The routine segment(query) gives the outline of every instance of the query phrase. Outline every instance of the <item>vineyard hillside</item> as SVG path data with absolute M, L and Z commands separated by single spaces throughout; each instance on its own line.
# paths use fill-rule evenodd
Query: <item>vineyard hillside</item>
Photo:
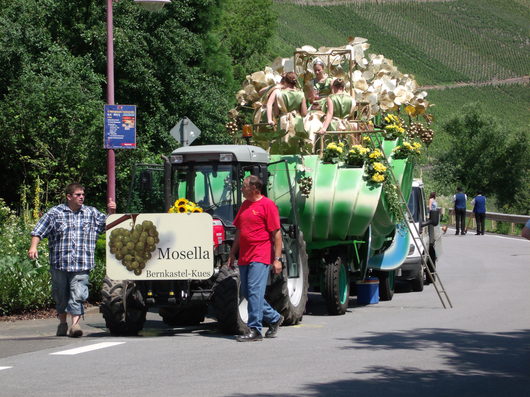
M 307 44 L 315 47 L 343 45 L 350 36 L 366 37 L 371 45 L 369 52 L 380 53 L 393 60 L 400 70 L 413 73 L 421 85 L 447 84 L 453 82 L 485 81 L 495 79 L 503 79 L 528 75 L 530 62 L 530 7 L 529 0 L 469 0 L 447 1 L 352 1 L 350 5 L 343 1 L 337 0 L 338 5 L 318 6 L 299 5 L 295 2 L 277 1 L 274 5 L 279 16 L 276 42 L 277 50 L 284 56 L 290 55 L 292 48 Z M 322 4 L 333 4 L 333 1 L 326 1 Z
M 459 110 L 464 103 L 479 102 L 487 112 L 510 122 L 514 128 L 528 127 L 530 123 L 528 78 L 530 64 L 530 0 L 460 0 L 456 1 L 396 0 L 334 0 L 276 0 L 274 6 L 278 16 L 278 25 L 274 43 L 274 53 L 283 56 L 291 56 L 294 48 L 307 44 L 315 47 L 345 45 L 349 37 L 365 37 L 371 45 L 368 53 L 382 54 L 393 61 L 400 71 L 413 74 L 421 86 L 441 86 L 454 87 L 456 83 L 467 83 L 471 86 L 442 89 L 427 89 L 430 100 L 437 105 L 431 109 L 435 117 L 435 126 L 441 124 Z M 488 82 L 497 82 L 506 79 L 521 80 L 520 84 L 484 86 L 472 86 Z

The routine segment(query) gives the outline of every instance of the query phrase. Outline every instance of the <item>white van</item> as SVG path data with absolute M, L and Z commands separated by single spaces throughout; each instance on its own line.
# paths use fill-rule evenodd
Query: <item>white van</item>
M 412 219 L 409 219 L 411 235 L 411 241 L 408 256 L 398 272 L 397 279 L 403 281 L 409 281 L 413 291 L 422 291 L 425 284 L 430 282 L 422 264 L 422 256 L 429 254 L 434 265 L 441 254 L 442 245 L 441 242 L 441 231 L 439 223 L 439 210 L 433 211 L 428 211 L 423 182 L 419 179 L 413 179 L 412 189 L 408 204 L 408 207 L 412 215 Z M 428 252 L 424 252 L 423 246 L 427 248 Z M 416 244 L 412 239 L 416 240 Z M 432 271 L 436 269 L 429 269 Z

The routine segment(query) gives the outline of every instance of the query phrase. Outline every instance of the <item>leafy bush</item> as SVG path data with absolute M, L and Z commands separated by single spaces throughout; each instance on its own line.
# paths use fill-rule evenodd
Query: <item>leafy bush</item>
M 46 241 L 39 248 L 39 261 L 34 262 L 28 259 L 26 255 L 30 240 L 31 225 L 26 225 L 9 210 L 3 212 L 4 217 L 0 223 L 0 315 L 4 315 L 31 310 L 46 308 L 52 305 L 50 277 L 48 269 L 48 255 Z
M 0 315 L 5 315 L 38 309 L 47 308 L 52 305 L 50 276 L 49 267 L 38 262 L 32 263 L 28 260 L 22 260 L 13 256 L 0 257 Z
M 106 239 L 104 234 L 98 238 L 96 243 L 95 256 L 95 268 L 91 271 L 90 276 L 90 288 L 88 301 L 92 303 L 99 302 L 101 299 L 101 293 L 102 283 L 106 273 Z
M 27 256 L 27 252 L 30 242 L 30 235 L 33 225 L 27 225 L 10 210 L 6 207 L 2 207 L 2 218 L 0 222 L 0 316 L 53 307 L 54 303 L 51 293 L 51 283 L 49 269 L 49 257 L 47 239 L 43 240 L 39 245 L 39 260 L 31 261 Z M 96 266 L 90 275 L 89 302 L 96 302 L 100 300 L 100 292 L 103 279 L 105 275 L 105 235 L 98 239 L 96 246 Z
M 457 186 L 462 186 L 469 196 L 481 192 L 487 196 L 495 196 L 499 206 L 510 206 L 515 204 L 515 198 L 519 196 L 520 202 L 519 206 L 524 207 L 524 201 L 519 193 L 527 189 L 528 182 L 525 178 L 530 171 L 529 163 L 530 159 L 527 149 L 529 142 L 528 134 L 520 134 L 512 130 L 500 120 L 485 113 L 479 103 L 465 105 L 459 114 L 445 124 L 444 129 L 448 143 L 447 147 L 436 154 L 437 160 L 432 170 L 432 176 L 437 182 L 436 190 L 443 194 L 449 194 Z

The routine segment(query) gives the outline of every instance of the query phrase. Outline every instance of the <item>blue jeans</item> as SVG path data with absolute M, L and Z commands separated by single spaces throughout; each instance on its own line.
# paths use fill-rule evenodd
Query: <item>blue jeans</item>
M 88 288 L 89 280 L 89 271 L 69 272 L 51 268 L 52 295 L 56 303 L 56 310 L 58 314 L 61 314 L 67 312 L 74 316 L 83 315 L 84 311 L 83 303 L 88 298 L 89 292 Z
M 241 283 L 240 290 L 242 294 L 248 301 L 248 327 L 255 329 L 261 333 L 263 320 L 269 324 L 277 322 L 280 318 L 280 314 L 273 309 L 265 299 L 265 294 L 270 266 L 259 262 L 253 262 L 248 265 L 243 266 L 239 266 L 240 277 Z

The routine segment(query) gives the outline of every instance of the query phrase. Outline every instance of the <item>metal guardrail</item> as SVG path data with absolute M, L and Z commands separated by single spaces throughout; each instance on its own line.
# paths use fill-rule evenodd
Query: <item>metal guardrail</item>
M 503 222 L 510 223 L 511 227 L 510 229 L 512 234 L 515 234 L 515 224 L 524 224 L 530 219 L 529 215 L 506 214 L 491 212 L 486 212 L 486 219 L 493 221 L 492 227 L 496 228 L 495 222 Z M 440 213 L 444 216 L 447 210 L 450 217 L 448 224 L 450 225 L 454 225 L 456 221 L 455 219 L 454 208 L 442 208 Z M 471 210 L 466 210 L 466 218 L 471 218 L 472 228 L 475 229 L 476 225 L 474 214 Z

